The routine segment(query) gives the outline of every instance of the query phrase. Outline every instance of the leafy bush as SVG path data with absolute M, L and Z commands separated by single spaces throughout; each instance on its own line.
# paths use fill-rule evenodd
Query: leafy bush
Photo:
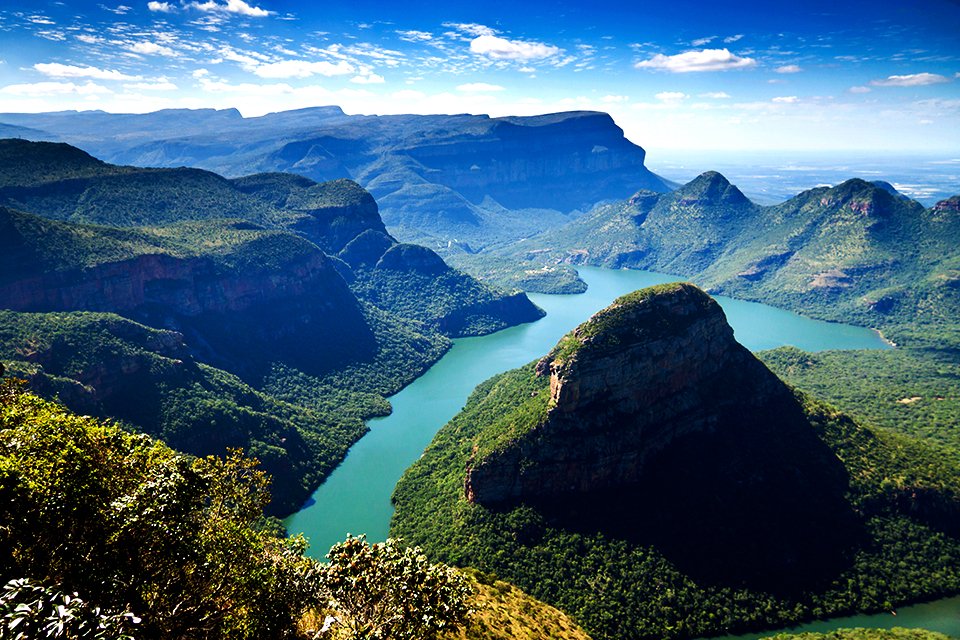
M 474 592 L 465 576 L 448 567 L 430 564 L 419 548 L 404 548 L 400 540 L 390 539 L 383 543 L 369 545 L 363 537 L 351 537 L 331 548 L 328 557 L 330 563 L 325 572 L 324 582 L 336 620 L 336 637 L 354 640 L 431 640 L 448 630 L 455 629 L 465 622 L 470 612 L 469 602 Z
M 12 579 L 4 585 L 0 600 L 0 619 L 6 630 L 4 637 L 10 640 L 37 640 L 42 637 L 51 640 L 68 640 L 78 638 L 85 640 L 133 640 L 132 628 L 141 621 L 132 612 L 108 613 L 90 605 L 75 594 L 68 595 L 52 588 L 34 584 L 29 579 Z

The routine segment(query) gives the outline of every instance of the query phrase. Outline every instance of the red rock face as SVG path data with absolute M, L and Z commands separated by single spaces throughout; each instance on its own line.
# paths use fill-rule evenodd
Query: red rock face
M 0 302 L 6 308 L 19 311 L 106 311 L 122 313 L 136 310 L 146 305 L 160 305 L 179 315 L 192 316 L 211 311 L 223 312 L 244 310 L 255 304 L 283 298 L 305 295 L 322 282 L 328 289 L 336 274 L 328 260 L 318 252 L 308 259 L 282 271 L 241 274 L 216 268 L 209 260 L 197 258 L 185 259 L 162 255 L 144 255 L 131 260 L 105 264 L 83 270 L 48 273 L 0 286 Z
M 227 268 L 204 258 L 179 258 L 166 255 L 143 255 L 130 260 L 104 264 L 87 269 L 47 273 L 0 286 L 0 307 L 18 311 L 95 311 L 116 313 L 152 326 L 170 329 L 183 333 L 195 357 L 254 380 L 268 362 L 278 360 L 294 364 L 306 372 L 320 374 L 353 359 L 369 357 L 375 350 L 375 341 L 357 301 L 329 259 L 320 250 L 297 254 L 280 267 Z
M 749 421 L 750 413 L 767 412 L 766 406 L 784 401 L 790 394 L 780 381 L 733 338 L 733 332 L 718 305 L 691 285 L 678 285 L 676 290 L 632 304 L 617 320 L 615 326 L 596 335 L 575 335 L 583 346 L 573 355 L 561 360 L 549 356 L 538 363 L 537 374 L 550 376 L 551 405 L 543 424 L 503 450 L 483 459 L 466 471 L 465 492 L 469 500 L 487 504 L 554 498 L 631 484 L 640 478 L 648 459 L 682 436 L 716 429 L 738 415 Z

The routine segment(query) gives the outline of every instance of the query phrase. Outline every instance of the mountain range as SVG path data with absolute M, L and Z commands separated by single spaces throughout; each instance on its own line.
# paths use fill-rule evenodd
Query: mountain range
M 557 289 L 547 270 L 539 283 L 528 275 L 561 265 L 589 265 L 652 270 L 691 278 L 710 292 L 769 303 L 815 317 L 881 328 L 897 342 L 960 344 L 955 320 L 960 314 L 960 259 L 955 251 L 960 241 L 960 197 L 949 198 L 928 208 L 897 193 L 889 184 L 852 179 L 835 186 L 810 189 L 776 206 L 755 205 L 719 173 L 708 172 L 666 195 L 641 189 L 628 199 L 601 206 L 560 228 L 548 230 L 495 252 L 498 263 L 515 261 L 517 276 L 496 279 L 501 282 L 522 282 L 527 290 Z M 567 281 L 566 288 L 576 290 L 575 282 Z
M 319 181 L 351 177 L 376 197 L 385 223 L 401 240 L 416 241 L 445 253 L 452 247 L 469 252 L 482 251 L 501 242 L 515 240 L 568 220 L 571 213 L 587 210 L 598 202 L 627 197 L 639 188 L 667 192 L 673 185 L 645 168 L 645 150 L 629 141 L 607 113 L 571 112 L 529 117 L 491 117 L 467 115 L 409 116 L 352 116 L 335 107 L 320 107 L 244 118 L 235 110 L 167 110 L 139 115 L 120 115 L 101 112 L 65 112 L 41 114 L 0 114 L 0 121 L 15 135 L 30 139 L 68 142 L 113 163 L 159 167 L 192 166 L 232 177 L 265 172 L 291 172 Z
M 452 337 L 484 333 L 543 315 L 523 294 L 498 291 L 450 267 L 430 249 L 399 243 L 387 233 L 371 195 L 349 179 L 322 183 L 286 174 L 261 174 L 233 180 L 199 169 L 141 169 L 106 164 L 67 144 L 0 140 L 0 306 L 4 307 L 3 357 L 41 388 L 57 392 L 69 406 L 124 420 L 190 453 L 207 454 L 239 446 L 258 454 L 275 479 L 278 510 L 293 510 L 365 430 L 359 419 L 389 411 L 383 396 L 396 391 L 440 357 Z

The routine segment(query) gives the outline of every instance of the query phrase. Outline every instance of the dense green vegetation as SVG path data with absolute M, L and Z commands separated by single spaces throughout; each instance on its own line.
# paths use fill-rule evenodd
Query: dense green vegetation
M 349 179 L 322 184 L 290 174 L 261 174 L 232 180 L 194 169 L 153 170 L 107 165 L 68 145 L 11 140 L 0 143 L 0 202 L 32 210 L 28 213 L 0 205 L 0 306 L 37 313 L 0 312 L 0 358 L 38 390 L 90 415 L 118 418 L 128 427 L 161 438 L 179 450 L 198 455 L 221 454 L 229 447 L 239 447 L 260 458 L 274 480 L 274 513 L 292 512 L 337 464 L 366 429 L 361 420 L 390 412 L 386 397 L 413 380 L 449 348 L 449 336 L 483 333 L 539 317 L 540 312 L 522 295 L 507 295 L 452 269 L 430 250 L 398 243 L 385 232 L 372 196 Z
M 949 640 L 946 635 L 921 629 L 894 628 L 889 630 L 881 629 L 869 629 L 857 628 L 855 629 L 841 629 L 826 633 L 781 634 L 770 636 L 767 640 Z
M 83 599 L 108 611 L 130 611 L 141 618 L 137 636 L 195 638 L 216 636 L 244 638 L 280 637 L 317 598 L 317 571 L 311 561 L 302 558 L 303 541 L 276 538 L 257 525 L 267 499 L 266 476 L 240 457 L 190 459 L 147 437 L 128 434 L 118 428 L 69 413 L 58 406 L 21 392 L 9 381 L 0 390 L 0 511 L 0 573 L 4 581 L 21 576 L 79 593 Z
M 234 450 L 225 457 L 196 458 L 177 453 L 161 442 L 67 410 L 24 391 L 17 380 L 0 383 L 0 566 L 2 635 L 24 640 L 87 638 L 104 640 L 250 638 L 315 638 L 327 614 L 336 619 L 332 630 L 321 637 L 351 640 L 430 638 L 463 625 L 474 596 L 468 580 L 453 569 L 429 563 L 418 549 L 404 548 L 396 541 L 370 546 L 363 539 L 351 538 L 331 549 L 328 565 L 304 557 L 305 539 L 278 537 L 276 523 L 264 518 L 262 509 L 269 499 L 267 475 Z
M 884 610 L 898 604 L 960 592 L 960 463 L 938 446 L 890 431 L 871 429 L 800 393 L 796 396 L 814 436 L 841 462 L 849 481 L 843 497 L 851 517 L 849 547 L 810 579 L 799 577 L 807 567 L 796 567 L 787 584 L 774 587 L 728 575 L 710 573 L 707 566 L 695 566 L 666 546 L 633 536 L 602 521 L 570 521 L 544 505 L 522 504 L 494 509 L 468 502 L 464 496 L 464 471 L 486 452 L 516 441 L 518 434 L 542 422 L 547 407 L 546 378 L 535 376 L 533 364 L 492 378 L 475 389 L 463 411 L 439 432 L 421 459 L 408 470 L 396 489 L 392 533 L 421 545 L 431 556 L 459 566 L 474 566 L 513 582 L 533 595 L 571 614 L 595 638 L 683 638 L 775 627 L 808 619 L 858 611 Z M 683 495 L 687 475 L 698 482 L 690 495 L 711 496 L 719 482 L 679 467 L 673 480 L 658 476 L 658 493 Z M 620 521 L 633 513 L 642 522 L 645 504 L 637 502 L 632 490 L 593 497 L 608 501 Z M 824 540 L 846 536 L 839 522 Z M 723 539 L 723 530 L 710 527 L 701 535 Z M 749 517 L 733 526 L 764 527 L 765 521 L 750 522 Z M 780 526 L 801 528 L 805 524 L 801 517 Z M 715 553 L 734 557 L 742 551 L 732 548 Z M 780 528 L 765 535 L 778 536 L 790 533 Z M 674 508 L 693 508 L 681 501 Z
M 960 372 L 954 355 L 944 350 L 922 350 L 903 348 L 890 351 L 839 351 L 810 354 L 791 347 L 760 353 L 764 362 L 780 377 L 796 387 L 814 396 L 828 401 L 844 411 L 869 423 L 938 442 L 953 452 L 953 456 L 960 457 Z
M 960 314 L 960 264 L 955 249 L 960 241 L 960 217 L 948 200 L 929 209 L 882 186 L 854 178 L 837 186 L 812 189 L 776 206 L 755 206 L 721 175 L 710 171 L 673 192 L 664 194 L 641 191 L 626 201 L 604 205 L 562 227 L 550 230 L 494 252 L 498 258 L 516 260 L 515 274 L 542 273 L 543 287 L 527 280 L 527 275 L 515 276 L 536 290 L 555 291 L 560 285 L 555 267 L 561 264 L 647 269 L 684 276 L 711 291 L 791 309 L 812 317 L 880 328 L 897 343 L 937 347 L 960 344 L 955 318 Z M 512 282 L 507 272 L 495 281 L 502 284 Z

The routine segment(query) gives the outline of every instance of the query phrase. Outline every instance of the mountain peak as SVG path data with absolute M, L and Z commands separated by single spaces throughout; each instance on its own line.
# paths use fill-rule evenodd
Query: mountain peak
M 478 447 L 466 475 L 465 490 L 469 500 L 485 504 L 546 500 L 627 486 L 640 480 L 647 460 L 680 437 L 719 428 L 725 424 L 759 422 L 758 413 L 765 413 L 771 405 L 797 408 L 788 389 L 736 341 L 720 306 L 700 289 L 686 282 L 655 286 L 623 296 L 563 338 L 553 350 L 535 366 L 537 376 L 550 378 L 541 416 L 522 433 L 512 430 Z
M 715 205 L 726 204 L 744 204 L 749 202 L 745 195 L 724 176 L 717 171 L 707 171 L 674 192 L 675 196 L 681 204 L 711 204 Z

